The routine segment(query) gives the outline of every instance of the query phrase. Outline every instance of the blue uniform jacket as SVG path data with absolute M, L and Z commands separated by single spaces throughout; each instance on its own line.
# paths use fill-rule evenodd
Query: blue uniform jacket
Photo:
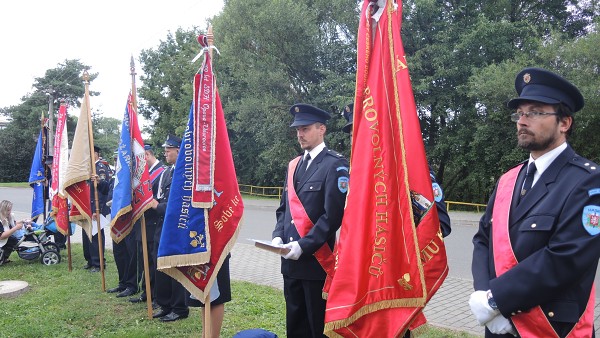
M 285 244 L 296 240 L 304 252 L 297 261 L 282 258 L 281 271 L 284 276 L 298 279 L 315 280 L 324 280 L 327 275 L 313 255 L 324 243 L 328 243 L 332 251 L 335 243 L 336 232 L 341 225 L 346 197 L 348 173 L 348 161 L 340 154 L 325 148 L 312 162 L 303 176 L 299 184 L 296 192 L 314 226 L 306 236 L 301 238 L 292 222 L 287 195 L 287 180 L 292 178 L 286 177 L 286 183 L 279 207 L 276 212 L 277 223 L 272 237 L 281 237 Z
M 497 278 L 495 273 L 491 233 L 493 224 L 492 213 L 496 191 L 492 195 L 473 241 L 474 247 L 472 266 L 475 290 L 491 290 L 501 314 L 509 319 L 513 315 L 540 305 L 555 330 L 563 337 L 573 326 L 585 309 L 593 282 L 600 254 L 600 237 L 594 229 L 598 230 L 597 219 L 591 221 L 596 227 L 584 227 L 584 222 L 588 222 L 595 206 L 600 206 L 600 166 L 577 155 L 569 145 L 543 173 L 531 190 L 516 207 L 516 200 L 519 189 L 515 189 L 509 217 L 509 231 L 511 243 L 518 264 Z M 521 187 L 525 177 L 523 168 L 517 179 L 516 187 Z

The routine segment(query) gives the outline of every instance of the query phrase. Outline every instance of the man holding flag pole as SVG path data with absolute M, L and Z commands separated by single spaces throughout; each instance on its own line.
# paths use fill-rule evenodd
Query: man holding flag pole
M 181 142 L 181 148 L 174 170 L 173 179 L 158 250 L 158 269 L 170 275 L 185 286 L 195 298 L 206 305 L 203 320 L 203 337 L 219 337 L 223 306 L 231 297 L 227 278 L 229 273 L 224 267 L 237 237 L 243 211 L 243 203 L 237 181 L 224 115 L 213 72 L 210 51 L 212 47 L 212 30 L 209 26 L 208 36 L 201 36 L 197 39 L 203 48 L 199 56 L 204 55 L 204 63 L 194 78 L 194 95 L 187 126 Z M 217 305 L 215 314 L 211 309 L 211 303 Z
M 101 214 L 97 187 L 99 179 L 97 179 L 95 161 L 92 152 L 94 146 L 91 119 L 91 113 L 89 105 L 89 75 L 86 69 L 84 76 L 85 91 L 81 106 L 81 110 L 75 132 L 71 154 L 65 176 L 65 191 L 72 205 L 70 215 L 72 220 L 82 227 L 85 236 L 91 241 L 94 234 L 103 233 L 99 215 Z M 105 292 L 105 284 L 104 263 L 104 250 L 103 252 L 104 245 L 102 236 L 97 236 L 98 240 L 98 263 L 102 278 L 101 290 Z M 91 193 L 89 180 L 91 180 L 93 187 L 93 196 Z M 93 213 L 91 202 L 93 197 L 95 208 Z M 96 222 L 95 228 L 92 223 L 92 217 Z
M 335 272 L 329 293 L 325 318 L 325 333 L 331 337 L 397 337 L 425 321 L 421 310 L 441 285 L 448 273 L 447 260 L 430 176 L 400 33 L 402 13 L 401 3 L 392 0 L 364 1 L 359 24 L 356 87 L 354 109 L 350 185 L 337 251 Z
M 146 235 L 145 220 L 143 216 L 144 212 L 151 207 L 153 200 L 152 188 L 150 184 L 144 149 L 144 144 L 139 127 L 137 117 L 137 107 L 135 77 L 135 65 L 132 56 L 130 65 L 132 81 L 132 88 L 128 98 L 121 130 L 121 136 L 118 149 L 115 180 L 114 184 L 111 209 L 111 237 L 117 244 L 126 239 L 128 245 L 135 242 L 133 238 L 125 238 L 132 232 L 135 222 L 141 219 L 141 226 L 146 286 L 149 290 L 148 250 L 145 239 Z M 129 256 L 120 265 L 122 275 L 134 280 L 137 276 L 137 271 L 130 271 Z M 130 296 L 137 292 L 138 284 L 130 281 L 116 297 Z M 149 319 L 152 314 L 151 297 L 148 297 L 147 306 Z M 135 254 L 135 249 L 131 246 L 125 250 L 131 255 Z

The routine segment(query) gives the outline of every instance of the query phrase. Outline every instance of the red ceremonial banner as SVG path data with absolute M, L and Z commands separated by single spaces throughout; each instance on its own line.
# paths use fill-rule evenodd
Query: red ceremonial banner
M 325 334 L 331 337 L 365 337 L 369 336 L 395 337 L 404 333 L 422 310 L 426 303 L 440 286 L 447 275 L 447 260 L 441 234 L 421 132 L 400 34 L 401 10 L 394 1 L 387 1 L 382 8 L 366 0 L 363 5 L 358 36 L 358 62 L 349 189 L 337 252 L 337 264 L 326 305 Z
M 66 120 L 67 114 L 67 104 L 61 103 L 57 117 L 55 137 L 54 138 L 54 152 L 52 166 L 52 180 L 49 192 L 50 198 L 52 202 L 52 211 L 51 215 L 55 220 L 58 231 L 64 235 L 69 235 L 69 225 L 68 206 L 66 194 L 64 188 L 64 184 L 68 161 L 68 146 Z

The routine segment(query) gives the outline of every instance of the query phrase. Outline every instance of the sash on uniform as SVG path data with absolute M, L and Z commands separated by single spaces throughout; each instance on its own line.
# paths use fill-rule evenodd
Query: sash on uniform
M 288 174 L 287 187 L 290 212 L 295 226 L 300 236 L 303 237 L 307 235 L 314 225 L 310 219 L 299 198 L 296 193 L 294 185 L 294 173 L 301 157 L 299 156 L 288 163 Z M 327 242 L 326 242 L 313 254 L 321 266 L 325 271 L 327 275 L 325 282 L 324 290 L 328 290 L 334 271 L 335 262 L 333 253 Z M 323 292 L 323 298 L 326 299 L 327 294 Z
M 500 179 L 497 188 L 492 217 L 493 221 L 492 233 L 492 237 L 494 252 L 494 263 L 497 277 L 501 275 L 513 267 L 518 264 L 510 241 L 509 230 L 509 219 L 511 202 L 515 186 L 522 164 L 506 172 Z M 525 337 L 558 337 L 558 334 L 554 330 L 540 306 L 537 306 L 529 310 L 513 316 L 512 315 L 511 319 L 520 336 Z M 571 331 L 566 337 L 584 337 L 592 331 L 592 327 L 594 316 L 594 285 L 592 288 L 586 308 L 579 320 Z

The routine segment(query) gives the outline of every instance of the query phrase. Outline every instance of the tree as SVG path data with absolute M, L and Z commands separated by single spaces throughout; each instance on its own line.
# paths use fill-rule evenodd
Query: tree
M 55 116 L 60 103 L 58 99 L 62 99 L 72 106 L 78 105 L 84 91 L 84 86 L 81 80 L 82 71 L 90 68 L 77 60 L 66 60 L 55 68 L 47 70 L 44 77 L 36 78 L 33 85 L 34 91 L 21 99 L 21 104 L 1 109 L 2 114 L 10 118 L 11 122 L 4 130 L 0 130 L 0 144 L 4 145 L 0 149 L 0 158 L 4 159 L 0 165 L 0 179 L 4 182 L 18 182 L 27 181 L 37 139 L 41 126 L 41 115 L 48 117 L 49 100 L 53 100 Z M 68 129 L 72 136 L 75 126 L 73 120 L 69 118 Z M 90 74 L 90 81 L 96 78 L 98 74 Z

